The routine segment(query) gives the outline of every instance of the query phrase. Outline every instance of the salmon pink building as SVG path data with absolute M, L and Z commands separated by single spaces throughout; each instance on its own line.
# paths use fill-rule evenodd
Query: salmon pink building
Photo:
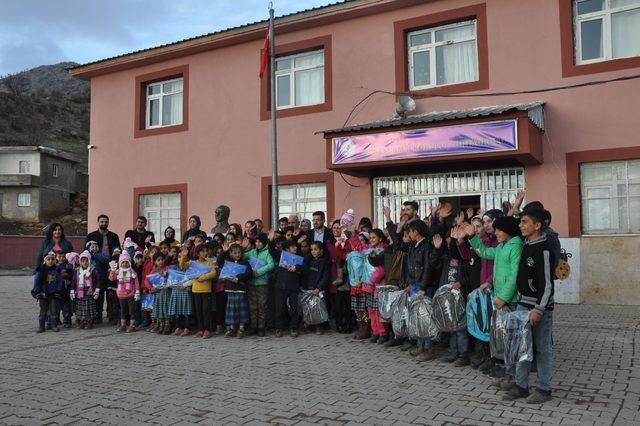
M 417 200 L 425 217 L 433 204 L 447 199 L 459 207 L 497 208 L 526 189 L 526 201 L 541 200 L 553 215 L 552 227 L 560 234 L 563 246 L 571 255 L 572 276 L 555 287 L 558 302 L 640 304 L 638 257 L 640 246 L 640 78 L 640 0 L 547 0 L 525 1 L 484 0 L 352 0 L 276 18 L 276 85 L 281 215 L 295 213 L 307 218 L 315 210 L 325 210 L 329 218 L 339 217 L 348 207 L 382 225 L 382 205 L 389 205 L 395 217 L 403 200 Z M 82 65 L 69 72 L 92 83 L 89 217 L 108 213 L 113 230 L 122 234 L 140 213 L 148 217 L 150 229 L 159 234 L 168 224 L 184 232 L 188 215 L 199 214 L 207 231 L 214 225 L 214 210 L 220 203 L 230 206 L 232 223 L 258 217 L 269 223 L 271 171 L 269 78 L 257 78 L 267 22 L 263 21 Z M 396 114 L 399 93 L 412 95 L 417 108 Z

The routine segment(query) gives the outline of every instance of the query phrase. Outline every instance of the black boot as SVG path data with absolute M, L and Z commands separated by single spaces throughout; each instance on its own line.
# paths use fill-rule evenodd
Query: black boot
M 45 318 L 44 316 L 40 316 L 38 317 L 39 327 L 37 331 L 39 333 L 45 332 Z
M 58 325 L 58 316 L 53 315 L 55 316 L 49 316 L 49 321 L 50 329 L 55 332 L 59 332 L 60 331 Z

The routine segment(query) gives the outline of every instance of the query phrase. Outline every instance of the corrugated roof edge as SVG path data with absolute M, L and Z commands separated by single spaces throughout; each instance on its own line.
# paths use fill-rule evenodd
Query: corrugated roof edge
M 133 55 L 179 44 L 199 39 L 221 34 L 227 32 L 241 29 L 256 25 L 268 23 L 268 19 L 248 23 L 214 32 L 188 38 L 174 42 L 134 51 L 82 64 L 72 67 L 66 68 L 67 71 L 71 71 L 80 69 L 89 66 Z M 296 12 L 279 16 L 275 18 L 275 23 L 285 18 L 290 18 L 302 14 L 321 10 L 348 3 L 359 1 L 360 0 L 343 0 L 322 6 L 306 9 Z
M 390 127 L 399 127 L 409 125 L 444 121 L 463 118 L 470 118 L 484 116 L 497 115 L 514 110 L 527 111 L 529 119 L 538 127 L 544 131 L 543 101 L 534 101 L 536 102 L 505 105 L 484 106 L 461 110 L 441 111 L 431 112 L 418 115 L 409 116 L 405 118 L 386 120 L 382 120 L 359 124 L 342 128 L 318 131 L 314 133 L 327 135 L 357 131 L 368 130 L 375 130 Z

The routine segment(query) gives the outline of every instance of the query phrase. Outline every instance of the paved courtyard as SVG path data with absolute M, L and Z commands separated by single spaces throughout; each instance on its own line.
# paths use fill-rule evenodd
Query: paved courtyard
M 37 309 L 28 292 L 31 286 L 30 277 L 0 277 L 0 310 L 4 319 L 0 332 L 0 424 L 177 424 L 265 424 L 448 424 L 625 424 L 640 425 L 640 308 L 611 306 L 558 306 L 555 319 L 554 401 L 540 406 L 502 402 L 500 392 L 489 388 L 490 379 L 470 368 L 457 368 L 437 361 L 418 364 L 399 350 L 351 340 L 340 334 L 308 335 L 297 338 L 200 339 L 153 335 L 148 333 L 116 334 L 111 326 L 104 325 L 88 332 L 75 329 L 35 334 Z

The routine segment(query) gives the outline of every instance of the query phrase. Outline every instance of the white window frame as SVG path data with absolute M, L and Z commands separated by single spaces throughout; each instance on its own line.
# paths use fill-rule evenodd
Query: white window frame
M 31 194 L 29 193 L 18 193 L 17 200 L 17 206 L 20 207 L 30 207 L 31 205 Z
M 308 104 L 303 104 L 299 105 L 295 104 L 295 72 L 314 69 L 322 69 L 323 74 L 325 63 L 324 59 L 325 49 L 319 49 L 312 51 L 276 58 L 276 68 L 275 77 L 276 87 L 274 92 L 276 97 L 276 110 L 288 109 L 305 106 L 320 105 L 325 102 L 325 89 L 326 81 L 323 77 L 322 98 L 320 102 Z M 287 105 L 282 105 L 278 106 L 278 77 L 288 75 L 289 75 L 290 97 L 289 96 L 290 103 Z M 322 63 L 317 65 L 311 66 L 295 67 L 295 59 L 306 56 L 315 55 L 322 52 Z M 277 63 L 286 60 L 291 60 L 291 68 L 283 70 L 277 70 Z
M 629 185 L 632 184 L 640 185 L 640 179 L 630 179 L 628 171 L 630 162 L 635 160 L 616 160 L 618 161 L 595 162 L 584 163 L 580 165 L 580 194 L 582 234 L 586 236 L 603 235 L 638 235 L 640 232 L 636 231 L 631 231 L 631 210 L 629 200 L 630 197 L 639 197 L 636 195 L 629 195 Z M 588 200 L 604 200 L 607 198 L 599 197 L 594 197 L 590 198 L 588 192 L 591 189 L 605 189 L 609 190 L 609 198 L 611 216 L 610 221 L 611 227 L 606 229 L 589 229 L 588 206 Z M 612 168 L 612 176 L 610 180 L 587 182 L 582 178 L 584 167 L 603 166 L 608 166 Z M 627 220 L 626 229 L 621 228 L 619 212 L 622 199 L 626 199 L 626 214 Z M 618 165 L 624 165 L 625 169 L 625 179 L 619 179 L 613 174 L 614 167 Z M 618 185 L 626 185 L 625 195 L 618 195 Z
M 283 185 L 278 185 L 278 186 L 280 196 L 282 189 L 293 189 L 294 197 L 291 199 L 285 199 L 281 197 L 280 198 L 278 217 L 293 215 L 297 215 L 300 220 L 307 218 L 307 219 L 312 220 L 311 216 L 313 212 L 309 212 L 308 216 L 304 216 L 304 211 L 298 209 L 298 204 L 305 203 L 312 203 L 316 202 L 320 203 L 324 203 L 324 207 L 323 211 L 327 217 L 328 196 L 327 189 L 327 182 L 312 182 L 310 183 L 291 184 Z M 298 193 L 299 189 L 310 188 L 308 187 L 318 187 L 323 186 L 325 190 L 325 197 L 306 197 L 298 198 Z M 291 212 L 283 213 L 281 209 L 285 206 L 291 206 Z M 316 209 L 313 211 L 318 211 L 321 209 Z
M 437 85 L 436 47 L 453 44 L 471 41 L 475 41 L 476 49 L 476 55 L 478 55 L 477 30 L 477 19 L 473 19 L 421 30 L 409 32 L 406 37 L 408 68 L 409 75 L 408 78 L 410 90 L 422 90 L 436 87 L 440 87 L 479 81 L 479 60 L 476 61 L 476 79 L 467 81 L 456 82 Z M 417 86 L 413 83 L 415 78 L 414 71 L 414 53 L 429 51 L 430 65 L 430 78 L 431 84 Z M 473 24 L 475 36 L 440 42 L 435 42 L 435 32 L 452 28 Z M 431 33 L 430 39 L 431 43 L 415 46 L 410 46 L 410 40 L 411 36 L 419 35 L 426 33 Z
M 578 15 L 578 3 L 585 0 L 573 0 L 573 15 L 574 35 L 575 45 L 574 54 L 576 65 L 582 65 L 636 56 L 617 57 L 613 58 L 613 48 L 611 38 L 611 16 L 616 13 L 640 9 L 640 3 L 613 8 L 610 7 L 610 0 L 603 0 L 603 10 L 580 15 Z M 602 18 L 602 32 L 603 54 L 601 58 L 582 60 L 581 22 L 596 20 Z
M 178 191 L 177 192 L 157 193 L 141 194 L 139 197 L 139 210 L 138 214 L 147 218 L 148 224 L 147 229 L 154 232 L 156 241 L 161 241 L 165 238 L 163 233 L 167 226 L 173 227 L 176 232 L 176 239 L 180 239 L 183 230 L 181 221 L 182 205 L 182 193 Z M 175 206 L 163 205 L 163 201 L 167 201 L 168 198 L 176 195 L 180 206 Z M 145 197 L 157 197 L 158 201 L 156 206 L 151 206 L 147 207 L 145 204 Z M 178 211 L 178 218 L 163 217 L 163 211 L 169 211 L 171 210 Z
M 18 170 L 19 174 L 29 174 L 30 172 L 31 161 L 29 160 L 19 160 L 19 168 Z
M 151 83 L 145 85 L 145 129 L 151 129 L 175 126 L 180 125 L 184 123 L 184 77 L 175 78 Z M 168 95 L 177 94 L 182 92 L 183 100 L 181 107 L 183 109 L 182 114 L 182 122 L 163 125 L 162 123 L 163 109 L 163 96 Z M 150 125 L 151 114 L 151 110 L 150 106 L 152 100 L 159 100 L 159 121 L 157 125 Z M 182 90 L 178 90 L 167 92 L 163 92 L 163 85 L 169 83 L 177 82 L 178 81 L 182 81 Z M 149 94 L 149 87 L 160 86 L 160 92 L 156 94 Z
M 54 163 L 53 165 L 52 163 L 52 176 L 55 177 L 59 177 L 60 173 L 59 172 L 59 165 Z

